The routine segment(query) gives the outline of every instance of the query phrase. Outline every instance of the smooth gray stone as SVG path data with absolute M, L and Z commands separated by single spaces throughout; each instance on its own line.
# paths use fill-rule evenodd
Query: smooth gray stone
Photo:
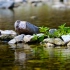
M 39 28 L 36 26 L 26 21 L 22 21 L 18 20 L 15 22 L 15 30 L 16 30 L 18 34 L 35 34 L 39 33 Z
M 50 29 L 49 32 L 50 34 L 54 34 L 55 31 L 57 31 L 57 29 Z

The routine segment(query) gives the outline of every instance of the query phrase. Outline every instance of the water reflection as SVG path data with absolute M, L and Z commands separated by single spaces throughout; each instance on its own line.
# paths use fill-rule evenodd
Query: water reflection
M 3 69 L 7 70 L 11 68 L 12 70 L 14 59 L 14 53 L 13 55 L 14 51 L 9 49 L 8 47 L 10 46 L 6 44 L 2 45 L 4 44 L 0 44 L 0 70 L 5 70 Z
M 32 46 L 29 45 L 27 44 L 22 43 L 21 44 L 20 43 L 16 45 L 17 49 L 16 48 L 14 54 L 15 55 L 15 63 L 16 63 L 16 65 L 22 65 L 23 68 L 25 68 L 25 69 L 29 67 L 31 70 L 32 68 L 34 69 L 35 68 L 39 66 L 39 68 L 41 68 L 42 69 L 42 67 L 39 66 L 39 65 L 45 64 L 45 62 L 48 64 L 48 67 L 50 64 L 51 63 L 51 66 L 49 67 L 51 70 L 54 61 L 54 65 L 56 65 L 56 63 L 59 63 L 58 65 L 60 68 L 61 64 L 59 64 L 63 62 L 67 64 L 66 62 L 67 60 L 70 60 L 70 49 L 69 48 L 67 50 L 65 46 L 62 47 L 61 46 L 56 46 L 54 49 L 53 47 L 47 47 L 45 48 L 46 54 L 47 54 L 46 59 L 44 59 L 44 61 L 41 60 L 40 59 L 38 59 L 40 57 L 40 54 L 38 53 L 37 52 L 40 52 L 41 51 L 41 48 L 38 48 L 38 49 L 35 54 L 33 53 L 35 51 L 30 47 L 37 48 L 37 45 L 32 45 Z M 36 65 L 37 62 L 39 65 Z M 44 69 L 46 69 L 46 65 Z M 39 45 L 38 47 L 41 46 Z M 43 53 L 43 51 L 41 53 Z M 25 47 L 26 47 L 26 50 Z M 27 47 L 29 47 L 27 48 Z M 36 54 L 37 53 L 37 55 Z M 53 61 L 51 62 L 51 61 Z M 43 63 L 41 64 L 41 63 Z M 26 64 L 28 64 L 26 65 Z M 20 68 L 22 68 L 20 67 Z M 33 67 L 35 67 L 33 68 Z M 13 47 L 12 48 L 13 48 Z M 45 61 L 45 62 L 44 62 Z M 46 61 L 47 61 L 47 62 Z M 31 65 L 30 65 L 31 64 Z M 50 67 L 51 67 L 51 68 Z M 54 68 L 53 69 L 54 69 Z M 58 68 L 57 68 L 58 69 Z
M 5 45 L 1 44 L 0 47 L 0 66 L 1 70 L 6 69 L 6 70 L 10 69 L 13 70 L 11 69 L 16 70 L 14 69 L 21 70 L 27 70 L 25 69 L 30 70 L 34 70 L 38 69 L 43 70 L 49 69 L 50 70 L 62 70 L 60 69 L 65 70 L 68 68 L 70 69 L 69 65 L 70 63 L 70 48 L 66 48 L 65 46 L 60 47 L 62 46 L 56 46 L 55 48 L 51 47 L 44 47 L 44 49 L 46 52 L 44 53 L 48 55 L 44 57 L 47 57 L 44 59 L 40 59 L 39 57 L 43 56 L 43 51 L 41 51 L 41 45 L 37 45 L 33 44 L 35 45 L 30 45 L 22 43 L 17 43 L 19 44 L 15 44 L 8 46 L 10 45 L 4 44 Z M 34 53 L 34 50 L 32 50 L 36 48 L 36 50 L 38 46 L 38 50 L 36 51 L 37 53 Z M 40 55 L 39 53 L 40 51 L 41 53 Z M 64 68 L 66 65 L 66 69 Z M 55 66 L 56 64 L 56 68 Z M 14 46 L 16 47 L 13 47 Z
M 10 25 L 12 25 L 12 24 L 14 20 L 14 11 L 9 9 L 0 9 L 0 29 L 6 29 L 7 27 L 7 29 L 11 28 Z
M 15 47 L 16 47 L 14 50 L 15 59 L 14 63 L 16 67 L 20 68 L 20 70 L 25 69 L 26 70 L 27 66 L 26 67 L 27 61 L 30 57 L 31 56 L 30 49 L 31 49 L 29 45 L 27 44 L 22 43 L 18 43 Z M 11 44 L 11 48 L 13 48 L 14 44 L 13 47 Z

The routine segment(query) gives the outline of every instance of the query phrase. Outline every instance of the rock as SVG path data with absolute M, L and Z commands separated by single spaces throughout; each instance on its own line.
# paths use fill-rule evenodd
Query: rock
M 24 34 L 20 34 L 22 35 L 19 35 L 14 38 L 16 41 L 16 42 L 23 41 Z
M 49 43 L 45 43 L 45 46 L 48 47 L 54 47 L 56 45 Z
M 1 35 L 6 36 L 6 35 L 10 35 L 14 37 L 17 35 L 15 31 L 11 30 L 0 30 L 1 34 Z
M 36 26 L 26 21 L 23 21 L 17 20 L 14 25 L 15 26 L 15 30 L 19 33 L 17 34 L 35 34 L 39 33 L 39 28 Z
M 57 31 L 57 29 L 50 29 L 49 32 L 49 34 L 54 34 L 55 31 Z
M 17 42 L 15 41 L 17 40 L 13 39 L 9 41 L 8 44 L 15 44 Z
M 66 48 L 69 49 L 70 49 L 70 42 L 68 42 Z
M 43 40 L 43 42 L 50 43 L 54 43 L 54 38 L 47 38 Z
M 23 41 L 24 34 L 20 34 L 22 35 L 19 35 L 15 37 L 13 37 L 15 38 L 11 40 L 7 43 L 11 44 L 9 43 L 15 44 L 17 42 Z
M 59 38 L 55 38 L 54 40 L 54 44 L 57 45 L 65 45 L 65 42 L 63 41 Z
M 23 40 L 25 43 L 30 42 L 36 41 L 36 39 L 32 39 L 35 37 L 32 35 L 25 35 L 23 39 Z M 38 34 L 35 35 L 39 38 L 40 38 L 45 35 L 42 33 Z
M 66 46 L 70 46 L 70 42 L 66 44 L 68 45 Z
M 16 36 L 16 32 L 12 30 L 0 30 L 0 40 L 4 42 L 7 42 L 14 38 Z
M 61 37 L 65 43 L 69 42 L 70 40 L 70 35 L 62 35 Z
M 63 41 L 59 38 L 46 38 L 48 39 L 44 39 L 43 42 L 47 43 L 51 43 L 57 45 L 65 45 L 65 42 Z
M 30 42 L 33 37 L 34 36 L 29 35 L 25 35 L 23 39 L 23 40 L 25 43 Z

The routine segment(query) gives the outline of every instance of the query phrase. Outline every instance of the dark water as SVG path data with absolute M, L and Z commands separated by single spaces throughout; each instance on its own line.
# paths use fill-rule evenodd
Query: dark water
M 41 51 L 41 47 L 40 46 L 42 45 L 34 45 L 32 44 L 30 45 L 22 43 L 15 44 L 9 45 L 4 43 L 4 44 L 3 46 L 3 42 L 0 46 L 0 70 L 70 70 L 70 49 L 69 48 L 67 49 L 64 47 L 60 47 L 60 46 L 55 48 L 49 47 L 45 48 L 46 52 L 45 51 L 45 55 L 43 55 L 44 51 Z M 33 48 L 34 50 L 35 48 L 36 50 L 38 46 L 38 52 L 37 49 L 36 51 L 35 55 L 34 52 Z M 38 53 L 39 51 L 40 53 L 41 54 Z M 43 56 L 44 58 L 45 59 L 42 58 Z
M 38 44 L 34 45 L 23 44 L 19 44 L 15 45 L 17 44 L 11 45 L 11 46 L 6 43 L 0 43 L 0 70 L 70 70 L 70 49 L 68 48 L 63 47 L 59 48 L 60 47 L 56 48 L 46 48 L 47 52 L 47 56 L 46 54 L 47 57 L 44 59 L 42 59 L 38 58 L 37 53 L 35 57 L 34 54 L 32 56 L 33 51 L 32 53 L 32 48 L 29 47 L 34 47 L 39 46 L 37 47 L 41 46 L 39 44 L 37 45 Z M 46 26 L 52 28 L 56 28 L 60 25 L 64 23 L 68 23 L 65 25 L 68 26 L 70 25 L 70 9 L 51 9 L 53 8 L 46 6 L 48 5 L 39 5 L 35 7 L 36 6 L 30 5 L 25 4 L 21 6 L 13 9 L 14 10 L 4 9 L 0 9 L 0 29 L 4 30 L 9 29 L 10 31 L 10 29 L 14 30 L 14 22 L 17 20 L 22 20 L 27 21 L 31 23 L 36 25 L 37 26 Z

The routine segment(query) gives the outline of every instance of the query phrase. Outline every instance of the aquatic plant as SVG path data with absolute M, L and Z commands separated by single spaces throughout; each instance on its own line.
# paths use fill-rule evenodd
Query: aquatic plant
M 66 23 L 64 24 L 63 24 L 59 26 L 58 27 L 57 31 L 54 32 L 54 37 L 59 37 L 63 35 L 70 34 L 70 27 L 65 27 Z
M 39 37 L 35 34 L 33 34 L 33 36 L 32 41 L 36 41 L 38 38 Z
M 50 28 L 46 27 L 40 27 L 40 29 L 39 29 L 41 33 L 44 33 L 46 35 L 44 36 L 51 37 L 61 37 L 63 35 L 70 34 L 70 27 L 66 27 L 65 25 L 67 24 L 65 23 L 63 24 L 57 27 L 59 28 L 52 34 L 49 33 Z
M 49 28 L 47 27 L 41 26 L 43 27 L 39 27 L 40 34 L 41 33 L 48 34 L 48 32 Z
M 45 35 L 44 34 L 40 35 L 34 34 L 33 35 L 32 41 L 34 41 L 38 40 L 39 42 L 42 41 L 43 41 Z

